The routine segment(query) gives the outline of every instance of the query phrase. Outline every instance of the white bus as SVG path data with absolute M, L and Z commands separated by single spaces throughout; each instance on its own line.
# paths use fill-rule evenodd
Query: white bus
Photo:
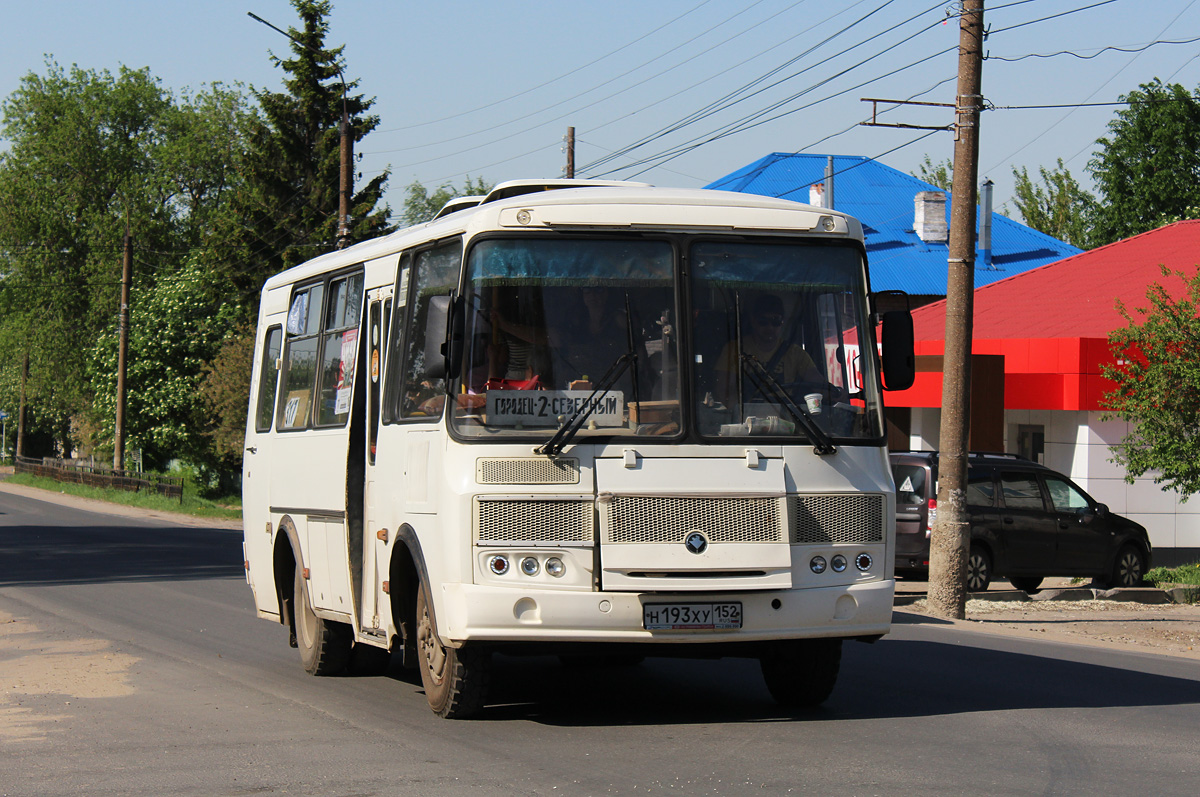
M 245 565 L 259 616 L 288 625 L 307 671 L 319 675 L 392 661 L 419 669 L 430 707 L 442 717 L 467 717 L 485 705 L 492 654 L 540 654 L 614 663 L 649 656 L 756 657 L 772 696 L 788 705 L 813 705 L 826 699 L 836 681 L 843 639 L 875 640 L 889 630 L 893 598 L 894 490 L 886 452 L 881 386 L 903 388 L 912 378 L 911 320 L 906 311 L 873 315 L 860 223 L 836 211 L 751 195 L 563 180 L 501 185 L 488 195 L 454 203 L 433 221 L 320 257 L 269 279 L 262 291 L 246 441 L 243 496 Z M 882 315 L 884 377 L 880 373 L 875 323 Z

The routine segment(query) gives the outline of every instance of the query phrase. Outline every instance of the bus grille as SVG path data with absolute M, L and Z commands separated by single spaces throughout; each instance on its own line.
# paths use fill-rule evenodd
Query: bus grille
M 884 515 L 886 500 L 884 495 L 789 495 L 789 513 L 792 518 L 790 542 L 794 544 L 877 543 L 884 541 Z
M 477 459 L 476 481 L 480 484 L 574 484 L 579 482 L 579 465 L 576 459 L 551 459 L 544 457 L 536 458 L 481 458 Z
M 526 544 L 591 545 L 594 539 L 593 502 L 589 500 L 562 500 L 514 499 L 494 500 L 476 498 L 477 541 L 482 544 Z
M 682 543 L 691 531 L 699 530 L 704 533 L 711 543 L 768 543 L 785 541 L 786 534 L 780 519 L 781 502 L 774 498 L 683 498 L 636 496 L 614 496 L 611 500 L 599 502 L 603 543 Z

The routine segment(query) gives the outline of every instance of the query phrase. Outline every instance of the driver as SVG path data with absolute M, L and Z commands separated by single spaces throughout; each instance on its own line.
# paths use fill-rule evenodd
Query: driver
M 783 332 L 785 316 L 783 303 L 779 296 L 765 293 L 753 301 L 742 340 L 743 353 L 755 357 L 779 385 L 786 387 L 800 383 L 825 383 L 824 377 L 802 347 L 784 338 Z M 737 400 L 737 377 L 742 372 L 737 355 L 737 340 L 725 344 L 716 364 L 719 397 L 727 407 Z

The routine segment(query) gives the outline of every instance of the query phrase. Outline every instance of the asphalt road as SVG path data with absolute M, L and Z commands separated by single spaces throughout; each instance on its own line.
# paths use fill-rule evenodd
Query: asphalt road
M 764 690 L 755 662 L 650 660 L 628 669 L 565 669 L 552 658 L 498 658 L 490 705 L 476 721 L 441 721 L 428 711 L 418 680 L 397 672 L 377 677 L 312 678 L 304 673 L 282 627 L 256 618 L 242 571 L 239 532 L 184 526 L 167 519 L 116 517 L 0 492 L 0 794 L 366 795 L 787 794 L 1067 794 L 1184 792 L 1200 781 L 1200 665 L 1186 659 L 981 634 L 898 612 L 893 634 L 875 645 L 847 644 L 839 684 L 825 708 L 798 713 L 779 710 Z

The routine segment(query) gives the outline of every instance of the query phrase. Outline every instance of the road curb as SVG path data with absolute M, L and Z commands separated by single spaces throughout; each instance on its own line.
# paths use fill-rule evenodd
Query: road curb
M 1008 590 L 968 593 L 968 599 L 995 602 L 1059 601 L 1063 602 L 1099 600 L 1157 605 L 1164 604 L 1187 604 L 1200 602 L 1200 587 L 1178 586 L 1167 589 L 1149 588 L 1130 588 L 1102 589 L 1078 587 L 1040 590 L 1032 596 L 1021 590 Z M 928 597 L 923 593 L 895 594 L 894 606 L 911 605 Z

